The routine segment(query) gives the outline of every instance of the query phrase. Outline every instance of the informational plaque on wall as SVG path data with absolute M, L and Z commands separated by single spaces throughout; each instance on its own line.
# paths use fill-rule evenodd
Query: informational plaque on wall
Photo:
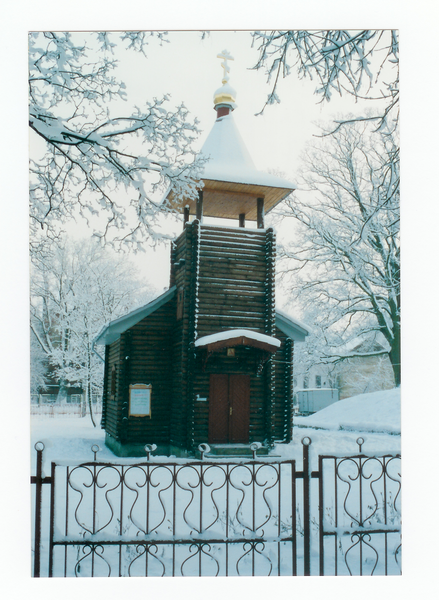
M 151 416 L 151 392 L 152 386 L 145 384 L 133 384 L 129 386 L 129 416 Z

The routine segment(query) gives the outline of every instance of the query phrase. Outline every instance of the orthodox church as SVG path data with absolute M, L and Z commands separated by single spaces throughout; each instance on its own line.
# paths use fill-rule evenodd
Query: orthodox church
M 104 327 L 96 339 L 95 344 L 105 344 L 105 363 L 102 426 L 106 432 L 106 444 L 117 456 L 145 456 L 144 445 L 157 445 L 156 454 L 184 456 L 196 456 L 199 443 L 209 443 L 211 455 L 251 455 L 249 444 L 259 442 L 263 445 L 259 453 L 268 451 L 275 443 L 291 441 L 293 408 L 292 381 L 294 343 L 303 341 L 308 333 L 303 325 L 275 308 L 275 277 L 276 241 L 273 229 L 264 227 L 264 216 L 294 190 L 294 185 L 283 179 L 257 170 L 236 127 L 233 116 L 236 94 L 229 82 L 229 55 L 225 50 L 220 56 L 224 73 L 221 87 L 214 93 L 215 123 L 202 148 L 202 154 L 210 158 L 205 167 L 197 200 L 180 199 L 168 192 L 163 202 L 184 215 L 184 231 L 172 244 L 169 289 L 153 301 Z M 208 225 L 202 222 L 204 216 L 235 220 L 239 227 Z

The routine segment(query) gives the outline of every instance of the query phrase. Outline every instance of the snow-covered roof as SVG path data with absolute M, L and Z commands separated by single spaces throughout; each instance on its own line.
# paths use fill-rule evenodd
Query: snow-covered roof
M 277 176 L 257 170 L 241 136 L 237 128 L 232 113 L 221 117 L 217 118 L 201 150 L 200 155 L 211 158 L 204 167 L 202 179 L 238 183 L 250 184 L 270 187 L 285 188 L 287 194 L 296 188 L 294 184 Z
M 221 331 L 210 335 L 199 338 L 195 341 L 195 347 L 203 347 L 208 346 L 222 342 L 226 342 L 235 343 L 237 340 L 242 339 L 250 340 L 261 344 L 278 348 L 281 346 L 281 341 L 275 338 L 252 330 L 244 329 L 233 329 L 231 330 Z
M 157 298 L 149 303 L 105 325 L 94 340 L 94 344 L 108 345 L 118 339 L 120 335 L 154 312 L 173 298 L 176 292 L 176 286 L 173 286 L 168 290 Z
M 307 325 L 301 322 L 279 309 L 276 309 L 275 314 L 275 324 L 283 333 L 289 337 L 294 341 L 304 341 L 306 336 L 310 333 Z
M 290 194 L 296 187 L 292 182 L 277 176 L 258 170 L 255 165 L 237 128 L 232 113 L 217 118 L 199 154 L 209 159 L 204 166 L 201 177 L 203 184 L 203 215 L 213 217 L 235 219 L 241 214 L 245 214 L 246 220 L 253 221 L 257 220 L 257 198 L 264 198 L 264 212 L 267 213 Z M 162 202 L 172 208 L 182 211 L 184 206 L 188 206 L 191 214 L 196 214 L 196 201 L 191 199 L 176 197 L 170 187 L 165 194 Z
M 364 355 L 371 354 L 371 355 L 383 352 L 387 352 L 383 344 L 385 342 L 383 336 L 376 332 L 374 332 L 370 335 L 365 334 L 362 338 L 361 334 L 349 340 L 343 345 L 332 348 L 332 352 L 342 355 L 350 355 L 354 356 L 358 354 Z M 382 338 L 383 343 L 382 343 L 376 339 L 379 334 Z

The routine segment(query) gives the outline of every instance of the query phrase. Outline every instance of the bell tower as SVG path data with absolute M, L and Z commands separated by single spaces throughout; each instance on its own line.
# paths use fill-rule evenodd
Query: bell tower
M 171 262 L 171 284 L 177 287 L 177 327 L 181 330 L 182 348 L 182 362 L 177 371 L 183 373 L 182 390 L 187 410 L 185 416 L 178 410 L 176 420 L 188 419 L 186 446 L 193 446 L 207 439 L 212 444 L 239 444 L 258 441 L 271 443 L 276 436 L 274 419 L 276 387 L 275 363 L 272 359 L 282 344 L 276 336 L 275 282 L 276 239 L 274 231 L 264 227 L 264 214 L 274 207 L 295 188 L 290 182 L 257 170 L 234 121 L 233 114 L 236 107 L 236 92 L 229 82 L 231 55 L 225 50 L 219 54 L 223 71 L 222 85 L 214 92 L 215 123 L 201 150 L 202 155 L 208 157 L 197 201 L 178 200 L 170 193 L 165 200 L 184 214 L 184 231 L 174 245 Z M 238 225 L 229 227 L 203 224 L 206 216 L 234 220 Z M 196 424 L 202 422 L 207 426 L 202 436 L 198 437 Z

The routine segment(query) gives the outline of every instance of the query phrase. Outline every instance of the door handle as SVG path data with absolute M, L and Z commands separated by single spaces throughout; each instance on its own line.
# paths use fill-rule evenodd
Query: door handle
M 231 417 L 232 414 L 232 410 L 233 412 L 232 406 L 230 406 L 229 410 L 229 414 Z

